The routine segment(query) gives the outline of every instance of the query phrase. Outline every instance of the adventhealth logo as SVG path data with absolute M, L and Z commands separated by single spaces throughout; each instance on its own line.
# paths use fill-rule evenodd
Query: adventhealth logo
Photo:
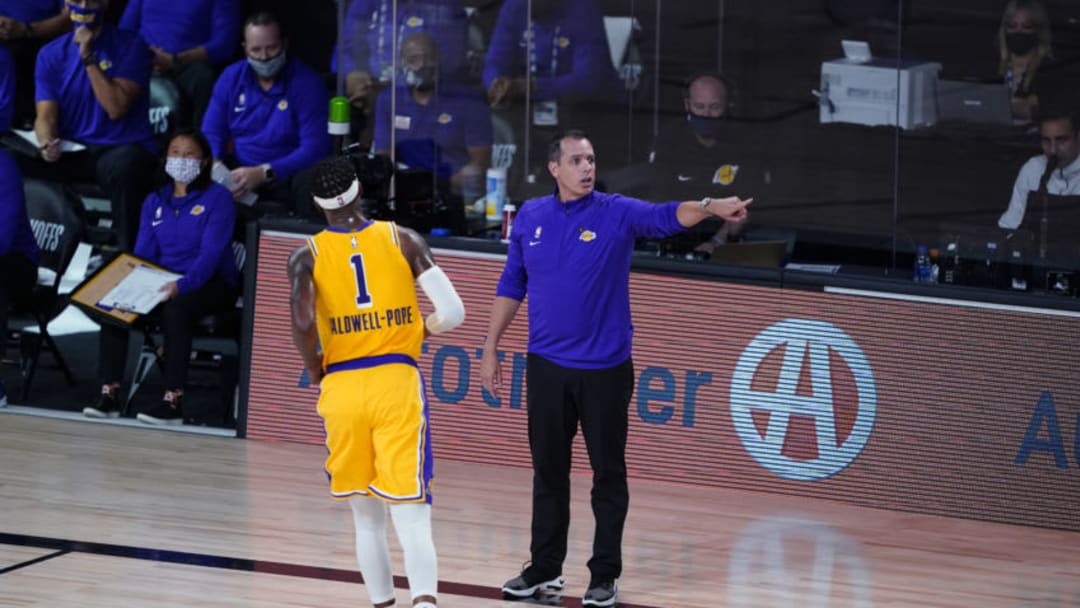
M 855 460 L 869 440 L 876 415 L 877 397 L 873 371 L 864 353 L 850 336 L 832 324 L 814 320 L 788 319 L 766 329 L 756 336 L 739 357 L 731 384 L 731 413 L 736 431 L 745 449 L 759 464 L 782 478 L 804 481 L 813 481 L 828 477 L 842 470 Z M 850 374 L 857 393 L 857 411 L 850 429 L 844 437 L 840 437 L 833 383 L 839 374 Z M 803 439 L 792 426 L 796 417 L 801 422 L 812 422 L 813 434 L 808 440 L 816 445 L 816 456 L 792 456 L 785 452 L 792 439 Z M 782 357 L 776 382 L 763 382 L 758 375 L 767 376 L 765 360 L 778 349 L 777 355 Z M 831 366 L 831 351 L 839 355 L 848 369 Z M 810 391 L 800 390 L 800 378 L 809 378 Z
M 1061 424 L 1052 393 L 1042 392 L 1036 404 L 1014 463 L 1022 466 L 1026 465 L 1033 454 L 1040 454 L 1050 455 L 1057 469 L 1067 469 L 1069 465 L 1067 457 L 1066 442 L 1061 429 Z M 1078 466 L 1080 466 L 1080 414 L 1076 417 L 1073 450 L 1073 454 Z M 1036 461 L 1040 464 L 1046 463 L 1046 457 L 1037 457 Z

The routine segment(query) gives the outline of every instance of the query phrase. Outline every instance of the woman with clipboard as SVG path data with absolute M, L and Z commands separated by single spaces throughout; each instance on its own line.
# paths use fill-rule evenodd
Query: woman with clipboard
M 181 130 L 170 138 L 161 166 L 168 180 L 164 186 L 149 195 L 143 203 L 134 252 L 137 256 L 183 276 L 161 287 L 162 301 L 151 314 L 159 317 L 164 337 L 164 370 L 166 390 L 160 403 L 137 416 L 138 420 L 149 424 L 176 425 L 183 422 L 182 400 L 186 379 L 194 325 L 202 316 L 234 306 L 240 277 L 230 248 L 236 215 L 231 193 L 211 179 L 212 153 L 206 138 L 197 130 Z M 128 328 L 105 324 L 101 328 L 99 347 L 99 372 L 102 382 L 101 393 L 96 404 L 83 409 L 84 416 L 99 418 L 117 417 L 120 411 L 119 391 L 127 358 Z

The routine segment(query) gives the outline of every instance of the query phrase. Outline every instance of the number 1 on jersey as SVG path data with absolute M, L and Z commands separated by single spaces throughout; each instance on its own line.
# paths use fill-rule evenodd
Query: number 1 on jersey
M 358 253 L 351 256 L 350 262 L 354 268 L 357 291 L 356 303 L 358 308 L 366 308 L 371 306 L 372 301 L 371 296 L 368 292 L 363 261 L 363 255 Z

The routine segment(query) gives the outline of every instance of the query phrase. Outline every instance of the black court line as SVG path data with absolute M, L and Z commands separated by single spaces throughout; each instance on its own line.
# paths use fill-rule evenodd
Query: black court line
M 0 575 L 2 575 L 16 570 L 52 559 L 70 553 L 70 551 L 64 550 L 59 550 L 52 553 L 7 567 L 0 569 Z
M 0 545 L 5 544 L 56 550 L 56 552 L 0 571 L 1 575 L 16 569 L 69 553 L 82 553 L 240 571 L 361 584 L 363 580 L 359 571 L 259 560 L 139 547 L 52 538 L 0 532 Z M 440 594 L 444 594 L 491 600 L 503 600 L 501 590 L 496 587 L 444 581 L 439 580 L 438 585 Z M 560 606 L 567 608 L 581 607 L 580 599 L 563 596 L 549 596 L 544 598 L 520 600 L 514 603 L 525 605 Z M 405 576 L 394 576 L 395 588 L 408 590 L 408 582 Z M 659 607 L 619 602 L 617 608 L 655 608 Z

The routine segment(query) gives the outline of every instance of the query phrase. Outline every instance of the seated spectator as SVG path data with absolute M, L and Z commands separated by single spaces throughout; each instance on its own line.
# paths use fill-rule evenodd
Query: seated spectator
M 255 192 L 261 201 L 273 201 L 285 204 L 295 212 L 305 215 L 310 214 L 310 168 L 331 152 L 331 139 L 327 132 L 329 97 L 319 75 L 295 58 L 288 57 L 280 23 L 269 13 L 257 13 L 245 22 L 243 36 L 246 58 L 227 67 L 215 85 L 203 123 L 203 130 L 212 148 L 214 157 L 231 168 L 231 189 L 235 200 L 240 200 Z
M 399 166 L 428 169 L 433 172 L 444 194 L 452 194 L 450 227 L 460 233 L 464 228 L 464 203 L 470 203 L 483 194 L 485 173 L 491 162 L 492 140 L 492 125 L 490 113 L 481 95 L 460 85 L 445 81 L 440 76 L 440 61 L 435 39 L 427 33 L 419 32 L 406 37 L 401 49 L 401 65 L 404 75 L 398 79 L 395 110 L 391 116 L 391 89 L 383 89 L 378 98 L 376 116 L 375 153 L 389 155 L 393 128 L 395 159 Z
M 998 226 L 1007 229 L 1018 229 L 1024 224 L 1028 200 L 1031 193 L 1040 191 L 1044 178 L 1046 193 L 1059 196 L 1080 195 L 1080 146 L 1077 119 L 1071 112 L 1042 106 L 1039 120 L 1042 154 L 1034 156 L 1023 165 L 1016 178 L 1008 208 L 998 220 Z
M 163 288 L 163 302 L 150 314 L 159 317 L 164 337 L 164 370 L 166 390 L 158 406 L 137 415 L 137 419 L 150 424 L 171 425 L 182 423 L 182 404 L 195 322 L 208 314 L 235 306 L 239 278 L 231 247 L 231 240 L 235 219 L 235 209 L 228 190 L 211 180 L 212 154 L 206 138 L 196 131 L 182 130 L 170 138 L 163 161 L 163 171 L 169 177 L 164 186 L 149 195 L 143 205 L 134 254 L 184 276 Z M 119 390 L 127 360 L 128 328 L 102 324 L 99 342 L 99 370 L 103 383 L 97 403 L 82 410 L 85 416 L 98 418 L 115 417 L 120 413 Z
M 343 27 L 343 65 L 338 67 L 346 73 L 345 92 L 356 109 L 369 114 L 379 91 L 389 83 L 393 74 L 394 54 L 406 38 L 417 32 L 424 32 L 433 37 L 440 52 L 440 72 L 447 77 L 458 77 L 463 69 L 466 49 L 467 25 L 466 16 L 460 0 L 354 0 L 349 7 Z M 394 31 L 395 16 L 393 12 L 395 5 L 397 29 L 396 46 Z M 369 125 L 357 124 L 362 129 Z
M 539 173 L 546 160 L 546 142 L 560 127 L 579 126 L 587 120 L 579 113 L 583 102 L 610 97 L 620 89 L 612 63 L 602 15 L 596 0 L 531 0 L 532 16 L 528 15 L 529 0 L 506 0 L 500 10 L 487 52 L 482 78 L 491 106 L 495 109 L 507 109 L 512 104 L 523 102 L 528 89 L 532 102 L 531 126 L 545 130 L 531 137 L 529 174 Z
M 36 56 L 42 45 L 70 29 L 71 23 L 66 13 L 64 0 L 0 0 L 0 45 L 6 45 L 14 56 L 15 66 L 12 75 L 18 82 L 26 84 L 20 87 L 14 110 L 15 126 L 23 128 L 32 122 L 34 114 L 34 94 L 32 86 Z
M 1010 0 L 1005 8 L 997 37 L 1000 58 L 999 71 L 1012 93 L 1012 113 L 1015 118 L 1027 121 L 1032 119 L 1039 100 L 1036 78 L 1047 65 L 1052 56 L 1050 21 L 1045 7 L 1040 0 Z
M 139 32 L 153 53 L 153 74 L 174 81 L 184 99 L 177 124 L 183 126 L 196 126 L 201 124 L 212 91 L 218 68 L 232 58 L 238 41 L 240 18 L 238 0 L 129 0 L 120 23 L 121 28 Z
M 150 75 L 150 54 L 146 45 L 136 33 L 118 29 L 104 21 L 102 16 L 108 0 L 77 0 L 69 3 L 70 17 L 76 26 L 73 31 L 45 45 L 38 55 L 35 73 L 37 115 L 34 126 L 43 161 L 24 163 L 24 176 L 55 180 L 58 175 L 77 180 L 96 181 L 111 201 L 112 227 L 120 250 L 129 250 L 134 240 L 140 205 L 149 189 L 149 177 L 152 173 L 154 142 L 149 120 L 148 88 Z M 73 141 L 86 145 L 86 151 L 63 152 L 62 141 Z
M 22 178 L 14 160 L 0 150 L 0 332 L 0 336 L 6 337 L 9 307 L 30 293 L 36 281 L 39 252 L 27 215 Z M 5 407 L 8 401 L 4 383 L 0 377 L 0 407 Z
M 733 89 L 722 75 L 705 73 L 690 78 L 684 92 L 685 119 L 661 131 L 650 157 L 650 194 L 667 200 L 685 200 L 703 191 L 708 191 L 718 197 L 733 196 L 750 191 L 760 193 L 766 189 L 772 177 L 743 147 L 733 141 L 737 128 L 729 119 Z M 737 222 L 723 222 L 718 228 L 716 222 L 703 222 L 702 226 L 708 234 L 707 241 L 690 243 L 688 248 L 711 254 L 719 246 L 740 236 L 746 221 L 745 215 Z M 696 231 L 683 238 L 699 240 L 705 236 L 702 231 Z

